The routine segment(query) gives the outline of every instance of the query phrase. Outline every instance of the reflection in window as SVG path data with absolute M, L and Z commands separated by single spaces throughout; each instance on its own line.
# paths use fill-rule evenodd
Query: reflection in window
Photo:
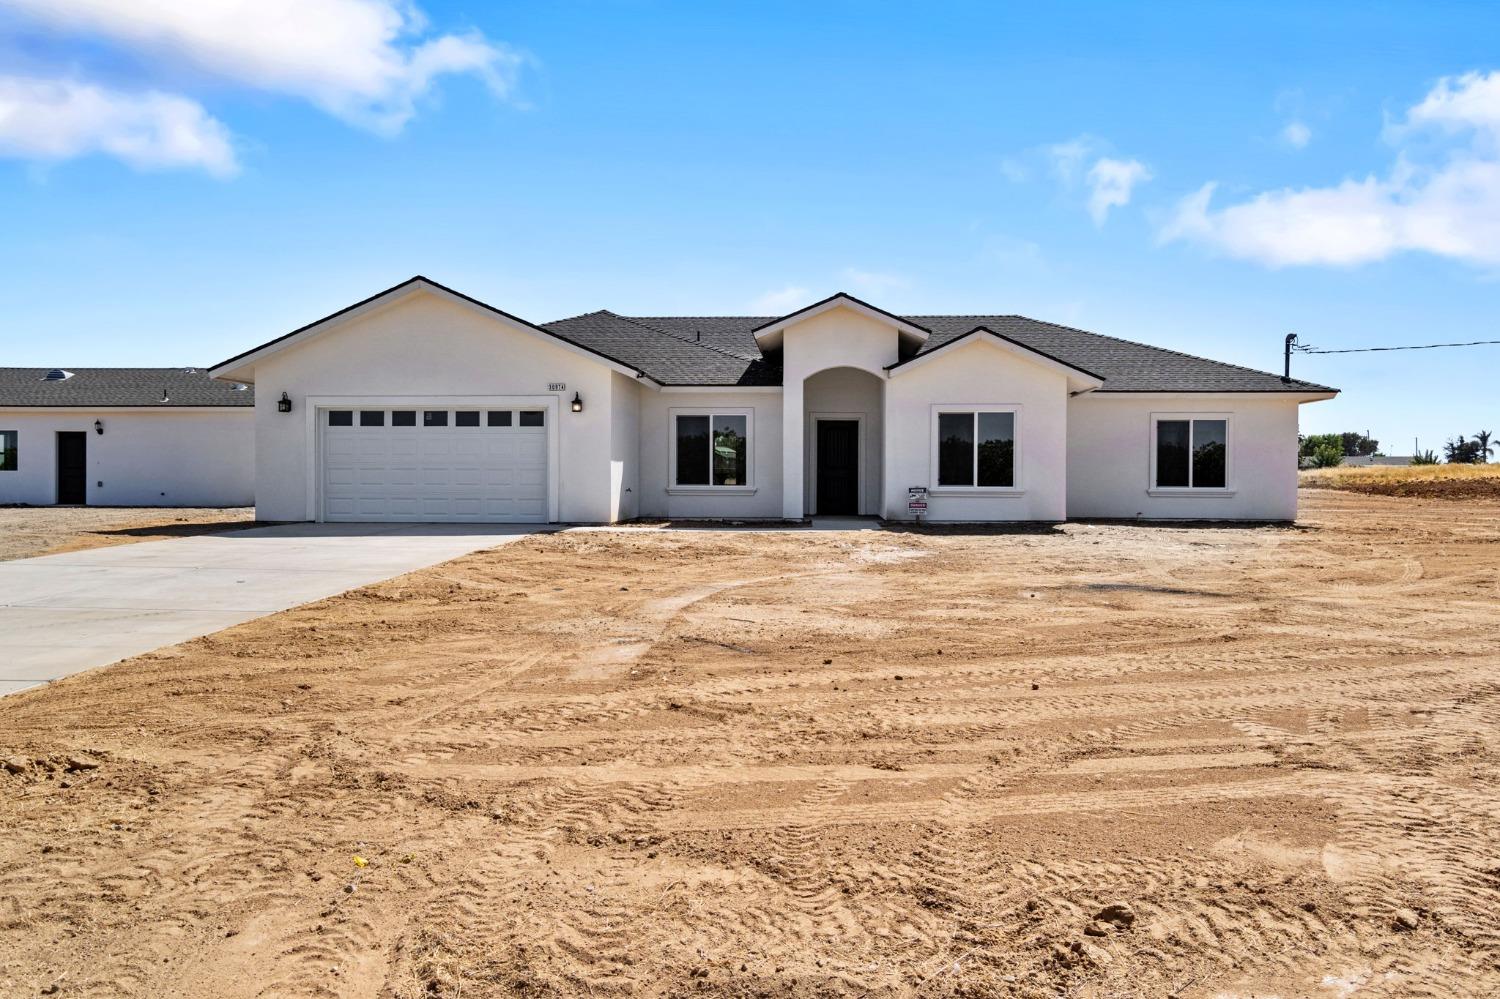
M 713 484 L 732 486 L 746 484 L 747 453 L 747 418 L 742 415 L 715 415 L 712 422 L 713 438 Z
M 1015 413 L 1010 411 L 939 412 L 937 433 L 938 469 L 937 485 L 941 487 L 967 487 L 1009 488 L 1015 485 Z
M 747 412 L 680 414 L 675 416 L 673 442 L 675 465 L 674 484 L 681 486 L 740 487 L 749 485 L 750 416 Z
M 444 427 L 448 426 L 449 420 L 449 412 L 445 410 L 443 411 L 423 411 L 423 423 L 424 427 Z
M 1160 488 L 1225 488 L 1227 484 L 1227 419 L 1163 419 L 1156 422 L 1156 470 L 1155 487 Z
M 1014 485 L 1014 412 L 981 412 L 977 414 L 978 430 L 976 449 L 977 457 L 977 484 L 982 487 L 1010 487 Z

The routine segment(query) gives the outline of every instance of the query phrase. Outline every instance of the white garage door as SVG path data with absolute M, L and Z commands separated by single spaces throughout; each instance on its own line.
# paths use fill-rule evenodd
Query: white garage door
M 548 512 L 548 436 L 544 409 L 354 408 L 321 410 L 324 519 L 332 521 L 489 522 L 546 522 Z

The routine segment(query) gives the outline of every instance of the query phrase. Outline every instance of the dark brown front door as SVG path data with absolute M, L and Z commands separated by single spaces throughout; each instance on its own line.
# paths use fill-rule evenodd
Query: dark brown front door
M 859 445 L 858 422 L 853 420 L 817 420 L 816 512 L 820 515 L 857 515 L 859 511 L 858 495 Z
M 86 504 L 87 438 L 86 432 L 58 432 L 57 437 L 57 504 Z

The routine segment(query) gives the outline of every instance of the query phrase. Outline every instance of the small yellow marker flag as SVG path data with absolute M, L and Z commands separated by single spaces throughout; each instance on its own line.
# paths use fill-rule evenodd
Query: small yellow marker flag
M 353 858 L 353 862 L 356 867 L 363 868 L 368 865 L 368 861 L 361 856 L 355 855 Z

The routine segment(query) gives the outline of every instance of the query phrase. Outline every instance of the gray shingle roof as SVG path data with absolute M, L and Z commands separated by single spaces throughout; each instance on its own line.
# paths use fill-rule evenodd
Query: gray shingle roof
M 1284 380 L 1278 375 L 1014 315 L 966 316 L 931 315 L 902 317 L 932 332 L 917 354 L 928 353 L 981 326 L 1074 367 L 1090 372 L 1105 380 L 1100 392 L 1320 392 L 1335 390 L 1303 380 Z M 541 325 L 547 330 L 633 366 L 664 385 L 773 386 L 782 384 L 779 357 L 762 355 L 752 331 L 780 317 L 628 317 L 601 311 Z
M 72 376 L 60 381 L 47 381 L 47 368 L 0 368 L 0 407 L 250 407 L 254 401 L 253 386 L 237 390 L 232 383 L 210 379 L 203 368 L 71 368 Z

